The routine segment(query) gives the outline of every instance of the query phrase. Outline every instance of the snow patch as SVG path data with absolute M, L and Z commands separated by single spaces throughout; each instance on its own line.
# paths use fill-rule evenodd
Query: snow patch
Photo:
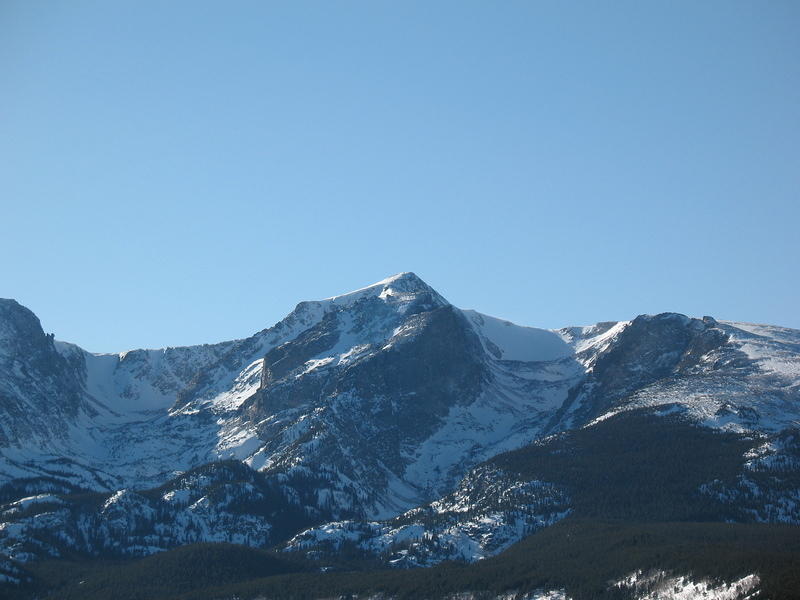
M 748 575 L 730 583 L 724 582 L 719 583 L 706 579 L 696 580 L 688 576 L 671 576 L 662 571 L 655 571 L 647 573 L 638 570 L 614 584 L 617 589 L 635 591 L 638 600 L 748 600 L 757 596 L 760 580 L 758 576 L 754 574 Z
M 554 331 L 521 326 L 471 310 L 461 310 L 482 340 L 487 351 L 498 359 L 527 362 L 536 362 L 558 360 L 572 355 L 572 348 Z

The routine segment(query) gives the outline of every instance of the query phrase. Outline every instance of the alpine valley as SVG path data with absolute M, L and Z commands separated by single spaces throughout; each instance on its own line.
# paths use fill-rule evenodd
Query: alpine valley
M 13 300 L 0 300 L 0 598 L 52 598 L 459 598 L 551 599 L 582 598 L 800 598 L 800 330 L 666 314 L 553 330 L 525 327 L 452 305 L 413 273 L 403 273 L 348 294 L 300 303 L 284 320 L 245 339 L 199 346 L 93 354 L 44 332 L 35 314 Z

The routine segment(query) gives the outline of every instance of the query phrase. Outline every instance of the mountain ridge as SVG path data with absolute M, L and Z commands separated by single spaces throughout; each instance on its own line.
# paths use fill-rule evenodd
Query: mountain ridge
M 478 560 L 498 552 L 536 530 L 568 517 L 584 502 L 580 483 L 532 466 L 529 480 L 490 462 L 505 453 L 540 446 L 554 449 L 562 438 L 583 444 L 580 456 L 604 453 L 611 443 L 599 433 L 612 430 L 630 414 L 681 421 L 674 431 L 695 440 L 683 427 L 702 427 L 749 441 L 724 459 L 721 453 L 709 467 L 721 476 L 702 479 L 697 502 L 715 506 L 702 514 L 800 523 L 800 493 L 793 490 L 798 449 L 790 432 L 800 426 L 800 330 L 693 318 L 675 313 L 639 316 L 632 320 L 550 330 L 524 327 L 474 311 L 458 309 L 409 271 L 343 295 L 299 303 L 283 320 L 246 338 L 210 344 L 96 355 L 44 333 L 36 316 L 13 301 L 0 302 L 0 428 L 0 554 L 23 562 L 71 550 L 91 554 L 142 555 L 196 542 L 237 542 L 261 547 L 285 544 L 324 556 L 317 540 L 343 539 L 393 566 L 432 565 L 447 559 Z M 754 503 L 746 490 L 759 487 L 762 499 Z M 579 432 L 588 428 L 598 436 L 585 443 Z M 734 465 L 738 476 L 722 475 L 724 465 Z M 704 449 L 722 438 L 703 438 Z M 539 451 L 521 455 L 542 459 Z M 658 431 L 646 418 L 643 427 Z

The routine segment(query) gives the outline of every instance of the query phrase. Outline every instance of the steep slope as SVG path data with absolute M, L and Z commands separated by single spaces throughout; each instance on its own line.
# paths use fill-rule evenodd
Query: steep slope
M 38 319 L 31 311 L 12 300 L 0 299 L 0 400 L 0 446 L 45 445 L 52 441 L 55 445 L 62 442 L 69 436 L 69 423 L 74 421 L 81 415 L 94 413 L 82 393 L 80 375 L 77 366 L 58 354 L 52 335 L 45 334 Z

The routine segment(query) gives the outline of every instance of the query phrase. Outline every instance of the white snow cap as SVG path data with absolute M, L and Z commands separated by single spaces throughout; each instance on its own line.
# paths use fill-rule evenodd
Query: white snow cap
M 379 294 L 388 289 L 392 289 L 401 292 L 409 293 L 423 291 L 433 291 L 431 287 L 427 284 L 413 272 L 403 272 L 391 276 L 372 284 L 347 293 L 334 296 L 324 299 L 329 301 L 339 302 L 344 299 L 354 296 L 360 297 L 374 295 L 377 291 Z
M 364 298 L 373 297 L 378 297 L 384 300 L 407 300 L 424 293 L 431 294 L 435 300 L 443 305 L 450 304 L 413 272 L 402 272 L 365 287 L 343 294 L 327 298 L 321 301 L 322 303 L 343 306 L 348 306 Z

